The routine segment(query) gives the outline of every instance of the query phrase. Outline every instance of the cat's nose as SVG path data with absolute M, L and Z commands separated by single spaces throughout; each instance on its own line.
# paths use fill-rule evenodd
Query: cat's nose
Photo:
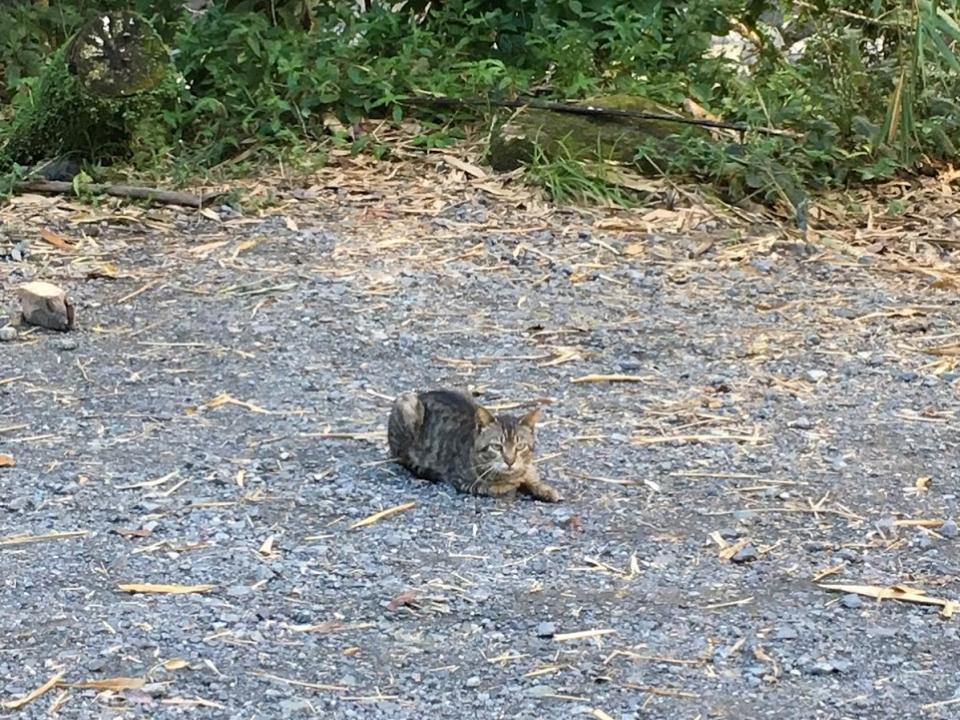
M 516 455 L 509 456 L 505 455 L 504 460 L 507 466 L 511 467 L 515 464 L 516 460 Z

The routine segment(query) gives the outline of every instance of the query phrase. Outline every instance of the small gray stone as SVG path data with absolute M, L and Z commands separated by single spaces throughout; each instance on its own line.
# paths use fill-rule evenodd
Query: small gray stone
M 739 564 L 754 561 L 759 557 L 757 552 L 752 543 L 749 543 L 742 548 L 731 558 L 732 562 Z
M 829 375 L 826 371 L 817 369 L 813 369 L 806 372 L 806 376 L 808 380 L 814 383 L 817 383 L 825 379 Z
M 536 628 L 536 636 L 542 638 L 552 638 L 556 631 L 555 623 L 551 622 L 540 622 Z
M 810 419 L 802 415 L 791 423 L 791 427 L 798 429 L 807 430 L 812 428 L 813 424 Z
M 72 351 L 77 349 L 78 345 L 77 341 L 75 339 L 68 337 L 63 337 L 61 338 L 57 338 L 54 342 L 54 347 L 61 351 Z
M 858 564 L 864 561 L 862 554 L 850 548 L 845 548 L 840 550 L 837 554 L 837 559 L 853 564 Z
M 861 598 L 855 594 L 851 593 L 843 596 L 840 602 L 845 608 L 852 609 L 856 609 L 862 606 Z
M 18 333 L 17 328 L 11 325 L 8 325 L 0 328 L 0 341 L 6 342 L 15 341 L 18 337 Z
M 944 522 L 939 529 L 939 533 L 944 537 L 950 539 L 955 539 L 958 535 L 958 527 L 956 522 L 951 518 Z
M 469 688 L 479 687 L 481 683 L 481 679 L 477 676 L 472 676 L 465 681 L 465 686 Z
M 809 671 L 811 675 L 820 676 L 829 675 L 835 672 L 839 672 L 838 668 L 831 662 L 825 661 L 819 661 L 810 666 Z
M 856 319 L 860 314 L 855 309 L 842 307 L 831 309 L 831 315 L 845 319 Z
M 791 626 L 780 626 L 777 630 L 774 636 L 774 640 L 796 640 L 799 636 L 797 630 Z
M 284 717 L 305 713 L 309 713 L 311 710 L 311 705 L 306 699 L 296 699 L 292 700 L 287 699 L 283 700 L 280 700 L 279 705 L 281 713 Z
M 551 695 L 556 695 L 557 693 L 556 689 L 547 685 L 536 685 L 527 689 L 524 694 L 530 697 L 543 697 Z
M 251 587 L 243 585 L 234 585 L 226 589 L 226 595 L 233 597 L 243 597 L 251 594 L 253 591 Z
M 876 527 L 883 537 L 890 538 L 896 537 L 897 533 L 897 527 L 895 523 L 895 519 L 891 516 L 888 515 L 881 518 L 876 524 Z

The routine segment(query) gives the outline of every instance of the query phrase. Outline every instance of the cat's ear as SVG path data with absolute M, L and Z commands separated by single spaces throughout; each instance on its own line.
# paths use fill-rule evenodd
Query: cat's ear
M 495 416 L 486 409 L 481 406 L 477 406 L 476 411 L 476 420 L 478 428 L 482 429 L 492 425 L 495 421 Z
M 523 416 L 519 421 L 520 424 L 532 431 L 539 420 L 541 416 L 541 409 L 538 407 Z

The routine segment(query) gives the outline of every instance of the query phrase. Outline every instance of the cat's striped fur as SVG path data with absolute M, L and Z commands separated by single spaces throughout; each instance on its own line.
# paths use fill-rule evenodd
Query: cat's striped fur
M 535 427 L 541 413 L 538 408 L 518 418 L 510 415 L 495 415 L 476 403 L 468 393 L 454 390 L 434 390 L 425 392 L 410 392 L 400 395 L 394 402 L 388 422 L 388 443 L 395 458 L 417 476 L 431 480 L 448 482 L 461 492 L 479 495 L 502 496 L 516 491 L 544 501 L 556 502 L 561 499 L 559 493 L 540 479 L 533 461 L 535 445 Z

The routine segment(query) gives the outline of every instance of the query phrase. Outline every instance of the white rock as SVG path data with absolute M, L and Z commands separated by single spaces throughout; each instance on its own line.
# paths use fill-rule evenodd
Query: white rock
M 55 330 L 68 330 L 73 328 L 75 323 L 73 302 L 66 296 L 65 291 L 55 285 L 42 281 L 33 281 L 20 286 L 19 290 L 22 318 L 25 323 Z

